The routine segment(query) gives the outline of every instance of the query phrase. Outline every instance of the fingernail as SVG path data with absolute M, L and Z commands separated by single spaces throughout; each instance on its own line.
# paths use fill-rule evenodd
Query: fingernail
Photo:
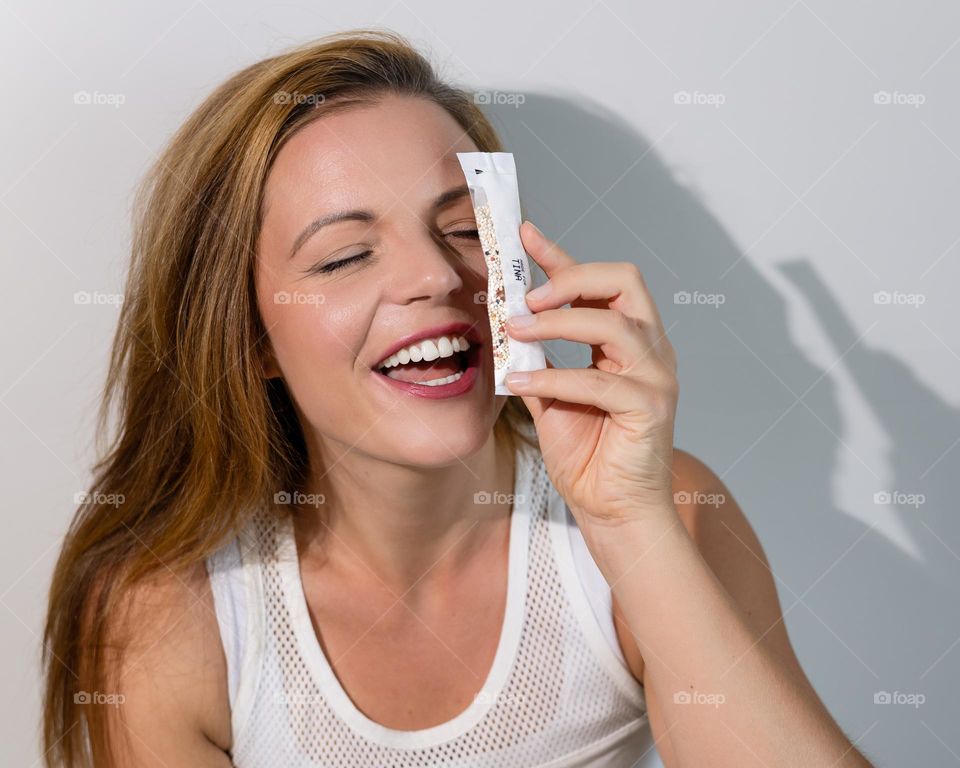
M 525 372 L 511 372 L 505 377 L 505 381 L 508 386 L 522 385 L 528 383 L 530 379 L 529 373 Z
M 549 296 L 551 289 L 551 285 L 549 281 L 536 288 L 531 290 L 526 294 L 527 298 L 537 301 L 545 299 Z
M 512 328 L 522 328 L 532 326 L 536 321 L 536 316 L 532 314 L 524 314 L 511 317 L 508 322 Z
M 543 232 L 532 222 L 533 221 L 527 220 L 527 222 L 535 231 L 540 237 L 544 237 L 544 236 Z

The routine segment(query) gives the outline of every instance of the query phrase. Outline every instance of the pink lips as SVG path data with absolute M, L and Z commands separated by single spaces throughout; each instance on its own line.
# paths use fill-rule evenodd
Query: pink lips
M 472 340 L 470 348 L 465 353 L 466 367 L 460 378 L 452 383 L 434 386 L 403 381 L 391 378 L 378 370 L 373 372 L 376 378 L 395 389 L 414 396 L 429 399 L 442 399 L 454 397 L 470 391 L 479 377 L 483 360 L 482 347 L 478 340 Z M 467 327 L 462 323 L 458 329 L 446 325 L 447 331 L 432 329 L 426 334 L 428 338 L 431 334 L 440 335 L 452 334 L 461 335 L 467 335 L 460 328 Z M 424 336 L 411 336 L 407 344 Z M 468 340 L 474 338 L 467 336 Z
M 375 361 L 374 366 L 377 366 L 397 351 L 421 339 L 452 335 L 463 336 L 474 346 L 481 344 L 480 335 L 475 329 L 476 323 L 454 322 L 421 330 L 398 339 Z
M 479 367 L 475 364 L 468 367 L 459 379 L 449 384 L 433 386 L 400 381 L 377 373 L 377 378 L 398 389 L 412 395 L 428 399 L 441 399 L 453 397 L 463 394 L 471 389 L 479 375 Z

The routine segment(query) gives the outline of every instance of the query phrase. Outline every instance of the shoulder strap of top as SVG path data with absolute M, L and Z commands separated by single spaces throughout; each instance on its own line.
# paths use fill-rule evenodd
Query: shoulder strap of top
M 238 543 L 236 538 L 231 538 L 224 546 L 207 558 L 207 566 L 222 643 L 226 659 L 229 699 L 232 711 L 235 705 L 241 664 L 244 655 L 247 623 L 246 610 L 246 592 Z
M 643 686 L 631 674 L 617 639 L 613 621 L 610 589 L 584 543 L 574 546 L 578 538 L 582 541 L 582 534 L 565 501 L 556 489 L 551 485 L 550 512 L 550 528 L 558 572 L 574 614 L 595 657 L 608 672 L 612 680 L 631 702 L 640 707 L 645 707 Z M 579 550 L 581 565 L 576 565 L 574 558 Z
M 567 541 L 577 578 L 582 587 L 594 617 L 600 627 L 608 645 L 616 657 L 626 666 L 626 662 L 617 636 L 612 613 L 612 598 L 610 588 L 588 549 L 583 536 L 574 517 L 551 483 L 549 492 L 556 497 L 553 501 L 564 508 L 563 525 L 567 531 Z M 538 443 L 538 436 L 532 423 L 523 422 L 518 428 Z
M 251 708 L 259 679 L 264 646 L 265 614 L 257 518 L 247 524 L 238 536 L 233 537 L 218 550 L 208 557 L 206 563 L 226 660 L 231 720 L 234 736 L 240 733 Z
M 612 597 L 610 587 L 589 551 L 582 533 L 568 508 L 564 505 L 566 512 L 568 537 L 572 551 L 574 565 L 592 611 L 611 649 L 620 660 L 626 663 L 616 632 L 612 612 Z

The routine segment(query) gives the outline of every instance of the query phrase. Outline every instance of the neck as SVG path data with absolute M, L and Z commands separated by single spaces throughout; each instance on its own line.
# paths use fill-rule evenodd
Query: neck
M 321 458 L 312 469 L 308 488 L 325 496 L 321 505 L 300 507 L 296 517 L 297 538 L 302 560 L 316 556 L 319 563 L 346 563 L 350 569 L 360 567 L 397 592 L 415 592 L 419 587 L 454 576 L 478 552 L 510 514 L 515 471 L 513 452 L 505 445 L 497 443 L 492 432 L 483 448 L 468 458 L 440 468 L 419 468 L 391 463 L 342 447 L 325 444 L 312 454 Z M 477 493 L 484 493 L 495 503 L 475 503 Z

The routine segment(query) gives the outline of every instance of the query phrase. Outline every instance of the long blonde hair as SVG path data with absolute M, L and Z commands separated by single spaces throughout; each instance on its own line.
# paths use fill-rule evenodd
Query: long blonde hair
M 267 335 L 256 307 L 253 278 L 265 180 L 278 151 L 295 131 L 325 114 L 394 93 L 430 99 L 452 115 L 481 151 L 501 151 L 500 140 L 470 94 L 440 81 L 428 61 L 398 34 L 377 30 L 355 30 L 326 37 L 248 66 L 218 87 L 180 127 L 145 178 L 136 198 L 131 265 L 99 414 L 98 443 L 101 448 L 89 491 L 72 520 L 53 573 L 44 632 L 43 749 L 47 768 L 90 766 L 110 754 L 102 707 L 79 707 L 74 698 L 79 692 L 104 690 L 107 617 L 114 614 L 128 589 L 163 569 L 190 568 L 214 551 L 282 488 L 299 488 L 306 475 L 306 451 L 303 435 L 282 379 L 264 380 L 261 370 Z M 498 440 L 527 440 L 531 417 L 519 397 L 510 397 L 494 428 Z

